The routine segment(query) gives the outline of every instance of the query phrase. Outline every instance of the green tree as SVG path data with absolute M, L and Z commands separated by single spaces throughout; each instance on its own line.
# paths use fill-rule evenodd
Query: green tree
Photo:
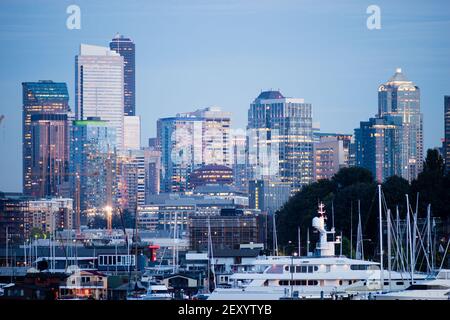
M 415 198 L 411 198 L 411 190 L 409 182 L 405 179 L 401 177 L 397 176 L 392 176 L 385 180 L 386 181 L 382 184 L 382 188 L 386 203 L 392 214 L 395 217 L 397 205 L 401 216 L 403 218 L 406 211 L 406 194 L 409 194 L 411 200 Z
M 443 160 L 439 153 L 436 149 L 429 149 L 427 152 L 427 156 L 424 165 L 423 171 L 419 174 L 417 179 L 412 182 L 411 187 L 411 192 L 413 196 L 419 195 L 419 215 L 425 214 L 428 204 L 431 204 L 431 208 L 433 215 L 443 218 L 444 220 L 448 218 L 450 210 L 450 177 L 444 175 L 444 169 Z
M 373 183 L 374 179 L 372 173 L 367 169 L 359 167 L 351 167 L 347 168 L 342 168 L 332 177 L 332 181 L 336 184 L 338 188 L 344 188 L 353 184 L 358 183 Z

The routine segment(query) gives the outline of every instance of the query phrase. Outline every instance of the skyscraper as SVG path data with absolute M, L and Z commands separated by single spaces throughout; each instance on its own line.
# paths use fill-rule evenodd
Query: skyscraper
M 445 130 L 444 149 L 444 153 L 445 169 L 446 173 L 450 173 L 450 96 L 445 96 L 444 99 L 444 106 Z
M 382 182 L 387 178 L 394 175 L 400 176 L 402 171 L 401 164 L 401 158 L 402 154 L 398 151 L 401 147 L 402 119 L 396 116 L 385 116 L 381 118 L 371 118 L 367 121 L 361 122 L 359 128 L 355 129 L 355 158 L 356 166 L 364 167 L 370 170 L 377 181 Z
M 230 139 L 231 113 L 229 112 L 222 111 L 220 107 L 215 106 L 213 107 L 209 107 L 186 113 L 181 113 L 180 116 L 185 117 L 194 117 L 202 121 L 202 140 L 200 141 L 202 148 L 202 152 L 203 164 L 207 165 L 210 164 L 216 164 L 228 166 L 231 166 L 230 146 L 231 148 Z
M 124 59 L 124 115 L 131 116 L 135 116 L 135 45 L 131 39 L 127 38 L 117 33 L 110 43 L 110 49 L 115 51 L 121 55 Z
M 101 214 L 104 207 L 115 203 L 116 183 L 115 167 L 116 161 L 116 141 L 115 128 L 109 126 L 108 122 L 97 118 L 90 117 L 86 120 L 75 120 L 72 126 L 71 166 L 72 180 L 76 209 L 80 200 L 80 213 L 83 223 L 86 216 L 97 214 Z
M 32 180 L 31 189 L 31 195 L 37 197 L 60 196 L 69 196 L 69 148 L 68 127 L 67 114 L 33 114 L 31 117 L 31 143 L 32 147 L 31 162 L 31 176 Z
M 231 168 L 230 143 L 230 113 L 221 111 L 219 107 L 211 107 L 192 112 L 179 114 L 175 117 L 169 118 L 163 118 L 158 120 L 158 144 L 161 149 L 161 164 L 162 168 L 161 181 L 161 190 L 164 192 L 175 192 L 184 191 L 189 188 L 188 177 L 192 171 L 202 166 L 212 164 L 224 165 Z
M 135 212 L 137 206 L 141 206 L 145 204 L 146 192 L 145 194 L 146 180 L 145 181 L 146 176 L 145 157 L 144 150 L 128 150 L 120 153 L 117 158 L 117 167 L 118 189 L 117 197 L 119 206 L 124 209 L 130 210 L 131 212 Z
M 144 153 L 145 175 L 145 192 L 146 204 L 148 198 L 152 195 L 159 194 L 160 190 L 160 182 L 161 160 L 161 151 L 148 147 L 143 149 Z
M 89 117 L 100 117 L 103 121 L 108 121 L 108 125 L 115 128 L 117 141 L 116 146 L 118 150 L 122 150 L 123 146 L 123 127 L 124 89 L 123 85 L 124 77 L 124 65 L 123 58 L 116 52 L 104 47 L 82 44 L 80 46 L 80 52 L 75 59 L 76 68 L 75 73 L 75 88 L 76 120 L 85 120 Z
M 123 149 L 128 150 L 139 150 L 141 146 L 140 137 L 140 129 L 141 125 L 140 116 L 124 116 L 124 144 Z
M 67 127 L 59 128 L 63 131 L 56 131 L 56 127 L 53 124 L 58 127 L 66 121 L 69 110 L 69 96 L 66 84 L 42 80 L 37 82 L 26 82 L 22 83 L 23 93 L 23 125 L 22 136 L 23 158 L 23 192 L 27 195 L 57 195 L 55 194 L 46 194 L 49 192 L 57 192 L 58 187 L 56 185 L 63 181 L 63 173 L 65 172 L 67 163 L 67 140 L 63 142 L 63 136 L 67 137 Z M 38 166 L 38 155 L 46 159 L 42 165 Z M 43 150 L 40 145 L 40 141 L 45 142 L 46 147 Z M 40 139 L 33 136 L 33 127 L 35 133 L 39 135 Z M 33 171 L 33 158 L 35 162 L 35 171 Z M 45 141 L 41 140 L 46 137 L 49 138 Z M 32 116 L 34 116 L 34 123 L 32 123 Z M 44 182 L 50 182 L 43 185 L 41 184 Z
M 323 179 L 331 179 L 339 170 L 339 169 L 347 166 L 346 162 L 345 162 L 347 154 L 347 161 L 348 159 L 348 147 L 346 154 L 344 147 L 344 141 L 339 139 L 335 136 L 321 136 L 319 142 L 314 143 L 314 180 L 317 181 Z
M 248 192 L 247 174 L 246 161 L 247 161 L 246 156 L 247 138 L 245 133 L 242 129 L 242 132 L 235 131 L 231 137 L 231 148 L 232 164 L 234 184 L 240 191 Z
M 419 87 L 405 77 L 400 68 L 397 68 L 395 74 L 385 83 L 380 85 L 378 89 L 378 117 L 389 116 L 399 117 L 402 121 L 401 136 L 400 135 L 401 142 L 396 152 L 400 153 L 400 166 L 401 170 L 398 174 L 409 181 L 415 179 L 422 169 L 423 163 L 423 117 L 420 111 L 420 91 Z
M 290 183 L 293 193 L 299 191 L 301 187 L 313 182 L 313 145 L 312 122 L 312 107 L 310 103 L 305 103 L 303 99 L 285 97 L 278 91 L 264 91 L 250 105 L 248 113 L 249 156 L 249 166 L 254 169 L 249 178 L 254 179 L 266 179 Z
M 201 119 L 193 117 L 184 117 L 179 116 L 175 117 L 158 119 L 157 128 L 158 144 L 161 149 L 161 192 L 175 192 L 186 191 L 188 188 L 188 176 L 194 169 L 202 165 L 203 161 L 202 152 L 202 123 Z

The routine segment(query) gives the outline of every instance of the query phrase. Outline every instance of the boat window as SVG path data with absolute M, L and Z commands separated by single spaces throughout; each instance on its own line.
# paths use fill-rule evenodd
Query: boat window
M 414 284 L 407 288 L 406 290 L 447 290 L 450 288 L 445 286 L 439 285 L 434 285 L 418 284 Z
M 352 265 L 350 266 L 351 270 L 366 270 L 368 269 L 368 265 Z
M 318 271 L 319 267 L 318 266 L 314 266 L 314 271 Z
M 308 266 L 308 273 L 312 273 L 313 271 L 313 267 L 312 266 Z
M 398 281 L 397 280 L 396 285 L 404 285 L 404 282 L 402 281 Z
M 318 281 L 316 280 L 308 280 L 308 285 L 311 286 L 317 286 L 318 285 Z

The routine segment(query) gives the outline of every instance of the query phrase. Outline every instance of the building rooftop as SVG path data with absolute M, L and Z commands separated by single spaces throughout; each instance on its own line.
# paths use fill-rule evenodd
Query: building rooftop
M 404 82 L 409 81 L 402 72 L 402 69 L 400 68 L 396 68 L 395 74 L 389 79 L 389 82 Z
M 275 91 L 269 90 L 271 91 L 265 91 L 261 92 L 257 99 L 281 99 L 286 98 L 279 92 L 281 91 Z

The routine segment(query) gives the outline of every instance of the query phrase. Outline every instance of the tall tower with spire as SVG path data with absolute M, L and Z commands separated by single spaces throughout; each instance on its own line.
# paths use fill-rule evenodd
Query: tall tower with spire
M 401 119 L 401 124 L 399 150 L 395 151 L 401 156 L 399 157 L 401 172 L 401 176 L 409 181 L 415 179 L 422 169 L 423 163 L 423 116 L 420 110 L 420 91 L 419 87 L 405 77 L 401 68 L 397 68 L 394 75 L 385 83 L 380 85 L 378 89 L 378 117 L 382 118 L 387 116 L 394 117 Z

